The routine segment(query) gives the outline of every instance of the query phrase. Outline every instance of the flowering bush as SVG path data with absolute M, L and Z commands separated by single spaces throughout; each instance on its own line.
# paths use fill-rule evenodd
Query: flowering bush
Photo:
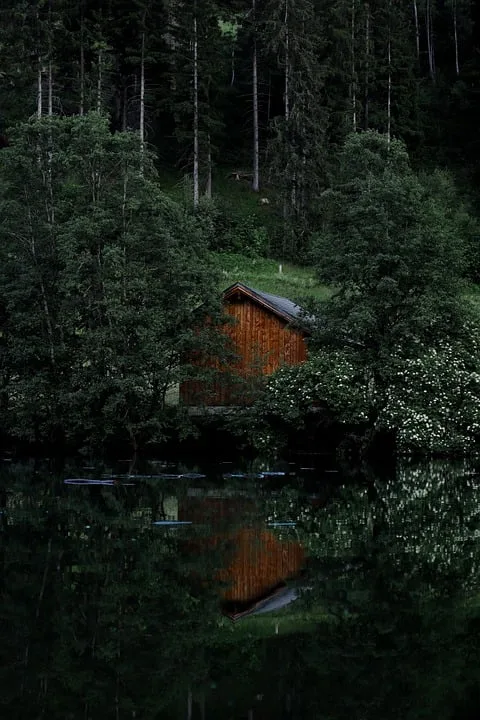
M 464 343 L 443 341 L 413 357 L 393 357 L 386 390 L 381 391 L 374 386 L 371 375 L 352 354 L 342 351 L 321 351 L 301 366 L 283 367 L 268 380 L 263 398 L 257 406 L 263 414 L 278 416 L 291 423 L 298 423 L 315 407 L 323 407 L 335 421 L 348 424 L 365 422 L 372 407 L 377 411 L 376 427 L 396 431 L 399 450 L 403 452 L 444 453 L 470 450 L 480 434 L 480 344 L 472 332 L 467 348 Z
M 258 405 L 262 413 L 281 416 L 285 421 L 298 421 L 312 408 L 320 406 L 333 412 L 337 420 L 347 423 L 365 420 L 368 405 L 367 386 L 362 371 L 347 354 L 337 351 L 330 352 L 321 351 L 308 361 L 298 366 L 285 366 L 270 377 L 265 387 L 265 393 Z
M 480 434 L 480 383 L 478 342 L 473 337 L 470 352 L 460 343 L 440 342 L 436 348 L 430 348 L 418 357 L 405 359 L 392 377 L 385 405 L 379 420 L 385 427 L 397 429 L 400 449 L 408 451 L 450 452 L 454 450 L 467 450 Z

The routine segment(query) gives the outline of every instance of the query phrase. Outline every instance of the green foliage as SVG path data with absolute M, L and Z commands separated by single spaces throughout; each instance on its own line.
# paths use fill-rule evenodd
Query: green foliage
M 375 423 L 388 403 L 388 394 L 398 378 L 397 372 L 405 370 L 404 362 L 421 363 L 427 373 L 428 348 L 438 348 L 440 341 L 458 340 L 464 329 L 469 313 L 462 296 L 463 278 L 466 271 L 465 254 L 471 225 L 467 211 L 455 202 L 450 177 L 438 172 L 421 181 L 411 168 L 404 143 L 372 132 L 348 136 L 342 153 L 334 187 L 324 196 L 325 220 L 323 232 L 316 243 L 315 254 L 320 279 L 334 287 L 334 294 L 318 314 L 317 340 L 321 342 L 346 343 L 356 357 L 369 389 L 369 417 Z M 424 449 L 439 449 L 440 440 L 431 439 Z M 450 449 L 456 445 L 454 434 L 446 432 Z M 408 418 L 404 415 L 393 424 L 398 428 L 405 425 Z M 431 398 L 432 406 L 439 401 L 439 381 L 435 381 L 437 396 Z M 409 375 L 409 383 L 416 384 L 413 375 Z M 452 374 L 449 387 L 456 383 Z M 422 355 L 421 346 L 426 348 L 427 355 Z M 414 443 L 412 435 L 406 444 Z
M 441 341 L 437 347 L 427 348 L 416 358 L 406 358 L 392 375 L 391 384 L 387 392 L 387 400 L 378 422 L 396 430 L 400 451 L 430 453 L 468 452 L 476 449 L 480 434 L 478 407 L 480 400 L 480 347 L 478 341 L 478 329 L 473 325 L 469 329 L 470 338 L 468 343 Z
M 207 198 L 202 198 L 196 213 L 197 220 L 209 228 L 209 234 L 212 240 L 211 249 L 215 251 L 238 252 L 251 257 L 268 255 L 269 245 L 269 239 L 267 229 L 259 223 L 259 218 L 254 214 L 239 214 L 235 217 L 229 216 L 226 210 L 219 203 Z
M 401 355 L 400 349 L 391 364 L 387 383 L 380 393 L 358 355 L 350 351 L 332 350 L 321 350 L 301 366 L 281 368 L 267 381 L 263 395 L 257 404 L 257 412 L 262 417 L 296 427 L 313 411 L 321 412 L 323 420 L 340 422 L 346 425 L 365 425 L 370 419 L 371 407 L 378 409 L 374 421 L 374 428 L 391 430 L 396 434 L 399 453 L 435 454 L 462 453 L 476 451 L 480 437 L 478 410 L 480 399 L 480 347 L 477 340 L 478 332 L 476 326 L 468 326 L 463 342 L 441 341 L 435 346 L 425 349 L 419 347 L 416 355 Z
M 257 404 L 260 415 L 275 416 L 290 424 L 296 425 L 313 409 L 324 411 L 329 417 L 346 424 L 362 422 L 367 419 L 368 405 L 368 389 L 360 366 L 355 364 L 355 358 L 342 351 L 320 351 L 311 359 L 299 366 L 285 366 L 272 375 L 266 383 L 264 394 Z
M 461 314 L 460 302 L 461 278 L 464 267 L 464 239 L 457 230 L 456 217 L 451 216 L 440 197 L 432 192 L 432 188 L 422 184 L 410 168 L 405 146 L 401 142 L 370 132 L 350 136 L 345 143 L 334 188 L 325 196 L 325 229 L 315 248 L 315 255 L 321 280 L 338 288 L 325 313 L 335 332 L 341 331 L 350 339 L 362 344 L 369 361 L 384 364 L 395 346 L 405 347 L 416 341 L 428 342 L 454 329 Z
M 158 190 L 150 158 L 146 157 L 140 174 L 137 138 L 132 134 L 111 134 L 106 119 L 91 114 L 79 119 L 52 119 L 20 126 L 12 137 L 12 145 L 0 156 L 2 183 L 2 302 L 6 312 L 3 330 L 5 404 L 2 423 L 14 434 L 30 438 L 88 438 L 100 441 L 125 432 L 132 443 L 160 436 L 166 420 L 165 397 L 168 388 L 178 382 L 185 370 L 180 359 L 204 337 L 194 330 L 205 314 L 215 315 L 217 284 L 207 261 L 207 244 L 201 228 Z

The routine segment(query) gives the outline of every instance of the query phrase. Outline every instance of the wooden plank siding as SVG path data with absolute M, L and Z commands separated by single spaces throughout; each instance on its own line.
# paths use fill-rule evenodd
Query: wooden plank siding
M 282 366 L 303 363 L 307 357 L 306 332 L 291 325 L 286 318 L 276 313 L 241 290 L 228 296 L 224 302 L 225 313 L 230 317 L 232 322 L 226 323 L 223 330 L 230 341 L 233 352 L 237 359 L 227 367 L 221 367 L 212 358 L 206 361 L 203 366 L 219 370 L 216 380 L 210 383 L 186 382 L 181 386 L 180 396 L 184 404 L 189 405 L 203 404 L 213 406 L 250 404 L 255 396 L 255 390 L 262 378 L 269 375 Z
M 276 533 L 266 528 L 256 503 L 248 498 L 185 497 L 179 505 L 178 519 L 208 525 L 212 530 L 208 538 L 197 542 L 196 547 L 191 550 L 197 552 L 212 552 L 214 548 L 225 548 L 225 564 L 218 574 L 217 579 L 225 585 L 222 595 L 222 601 L 231 604 L 251 604 L 266 596 L 287 580 L 299 576 L 305 565 L 305 553 L 300 543 L 293 539 L 280 539 Z
M 299 543 L 290 541 L 280 541 L 273 532 L 259 528 L 245 528 L 236 532 L 232 538 L 236 548 L 230 565 L 222 572 L 221 577 L 227 584 L 227 588 L 224 594 L 224 601 L 242 603 L 253 602 L 267 595 L 283 582 L 298 575 L 304 566 L 305 558 L 304 551 Z

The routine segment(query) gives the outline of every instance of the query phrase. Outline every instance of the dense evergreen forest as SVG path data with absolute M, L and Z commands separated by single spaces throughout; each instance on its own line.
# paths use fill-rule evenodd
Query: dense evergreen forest
M 287 249 L 297 252 L 307 229 L 315 220 L 318 192 L 327 186 L 337 150 L 348 132 L 372 129 L 404 140 L 417 167 L 451 167 L 466 188 L 476 187 L 478 180 L 478 59 L 480 10 L 472 0 L 414 0 L 408 3 L 331 0 L 147 0 L 94 3 L 84 0 L 31 1 L 6 0 L 1 9 L 1 105 L 0 126 L 4 142 L 8 142 L 9 128 L 30 117 L 83 115 L 92 109 L 107 114 L 112 130 L 137 131 L 141 152 L 146 145 L 155 148 L 160 168 L 177 170 L 184 175 L 194 205 L 212 195 L 215 179 L 229 170 L 250 181 L 253 189 L 275 187 L 281 197 L 284 216 L 295 227 L 296 245 Z
M 192 370 L 182 359 L 195 349 L 219 348 L 210 323 L 199 333 L 202 318 L 220 313 L 214 254 L 233 250 L 295 261 L 314 267 L 319 282 L 339 290 L 321 311 L 322 323 L 313 333 L 313 362 L 273 379 L 258 413 L 297 421 L 319 399 L 342 421 L 415 430 L 404 434 L 404 446 L 433 450 L 464 449 L 479 432 L 475 292 L 480 269 L 477 222 L 480 10 L 472 0 L 372 0 L 140 0 L 93 3 L 88 0 L 5 0 L 0 11 L 0 135 L 1 227 L 0 308 L 1 313 L 0 416 L 4 434 L 25 439 L 82 442 L 122 435 L 134 444 L 162 436 L 169 421 L 168 390 Z M 234 205 L 239 186 L 251 194 L 250 210 L 242 215 Z M 348 348 L 331 347 L 333 337 L 349 337 Z M 349 391 L 339 398 L 341 371 Z M 422 391 L 429 382 L 428 413 Z

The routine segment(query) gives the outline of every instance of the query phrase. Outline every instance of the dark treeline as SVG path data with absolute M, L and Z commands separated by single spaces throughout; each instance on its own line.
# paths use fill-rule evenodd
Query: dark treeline
M 224 166 L 247 173 L 254 189 L 273 183 L 279 191 L 284 217 L 292 220 L 299 237 L 299 223 L 310 222 L 317 191 L 327 183 L 332 153 L 348 132 L 371 128 L 403 139 L 419 163 L 448 164 L 476 183 L 478 159 L 476 86 L 478 79 L 478 9 L 472 0 L 416 0 L 412 2 L 348 0 L 146 0 L 93 3 L 88 0 L 35 1 L 9 0 L 2 4 L 0 93 L 2 98 L 1 131 L 7 137 L 9 126 L 34 115 L 73 115 L 97 109 L 109 115 L 113 130 L 138 130 L 141 144 L 147 142 L 157 149 L 162 165 L 183 170 L 191 181 L 193 202 L 212 192 L 212 176 Z

